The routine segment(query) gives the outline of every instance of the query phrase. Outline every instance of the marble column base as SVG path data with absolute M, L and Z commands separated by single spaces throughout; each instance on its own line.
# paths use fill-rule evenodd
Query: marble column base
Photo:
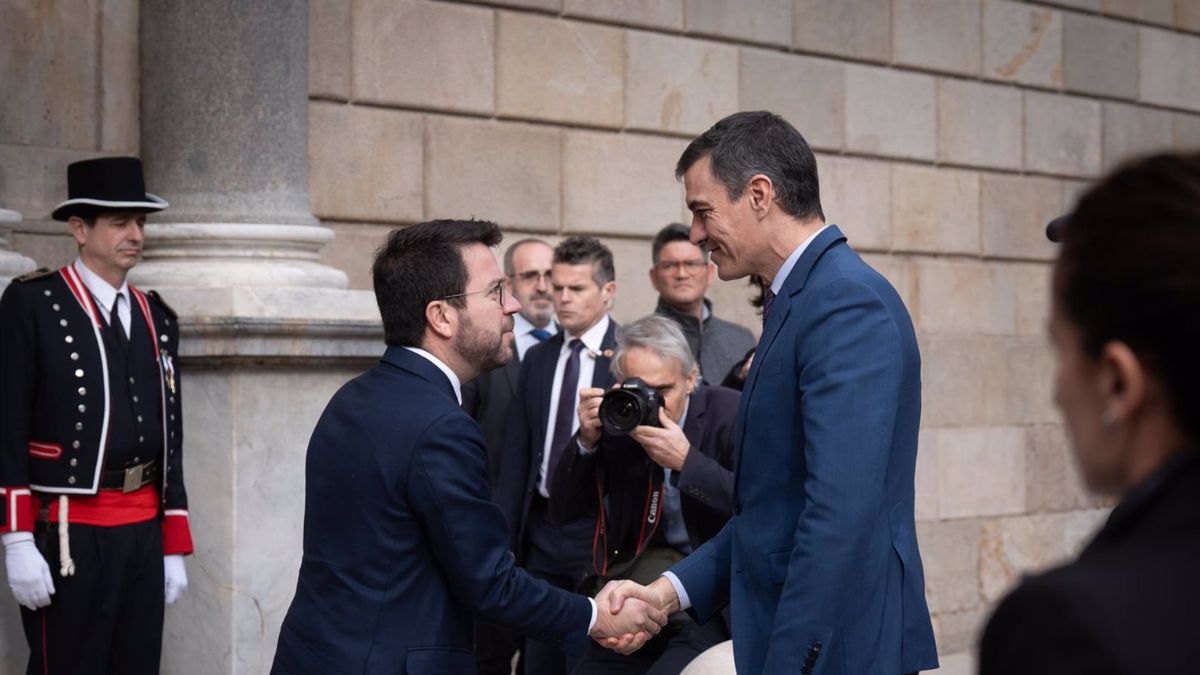
M 149 288 L 162 286 L 185 287 L 274 287 L 343 289 L 348 285 L 346 275 L 338 269 L 317 263 L 320 249 L 333 239 L 333 230 L 322 226 L 285 224 L 205 223 L 148 223 L 146 227 L 146 244 L 143 261 L 130 273 L 130 279 L 137 285 Z
M 318 289 L 230 288 L 161 288 L 164 298 L 180 315 L 186 482 L 189 494 L 190 520 L 197 550 L 187 561 L 190 585 L 181 602 L 167 609 L 162 672 L 202 675 L 231 675 L 269 672 L 279 628 L 293 596 L 301 559 L 306 450 L 309 437 L 328 400 L 344 383 L 373 365 L 384 352 L 382 329 L 372 292 Z
M 22 221 L 22 217 L 18 212 L 7 209 L 0 208 L 0 293 L 7 286 L 11 278 L 36 269 L 36 264 L 32 259 L 10 250 L 9 235 L 11 226 L 18 224 Z

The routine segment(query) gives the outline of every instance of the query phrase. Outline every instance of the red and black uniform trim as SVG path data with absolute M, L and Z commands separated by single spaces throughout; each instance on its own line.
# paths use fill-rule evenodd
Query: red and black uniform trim
M 0 491 L 0 532 L 33 530 L 35 513 L 45 496 L 70 495 L 73 522 L 80 509 L 95 512 L 100 504 L 116 505 L 119 514 L 125 501 L 140 499 L 117 491 L 101 490 L 101 472 L 122 468 L 105 465 L 111 449 L 113 375 L 103 333 L 108 327 L 74 267 L 68 266 L 54 272 L 45 270 L 14 280 L 0 299 Z M 162 479 L 156 487 L 165 554 L 184 554 L 192 551 L 182 467 L 182 421 L 180 379 L 176 359 L 178 351 L 178 326 L 174 312 L 154 293 L 145 294 L 130 285 L 131 316 L 143 324 L 130 327 L 147 335 L 154 353 L 154 402 L 148 406 L 158 420 L 152 433 L 161 435 L 161 444 L 154 442 Z

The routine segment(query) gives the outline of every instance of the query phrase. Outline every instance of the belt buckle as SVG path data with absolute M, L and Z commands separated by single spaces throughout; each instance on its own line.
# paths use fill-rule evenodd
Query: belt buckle
M 125 469 L 123 489 L 123 493 L 131 493 L 141 488 L 143 484 L 143 480 L 145 465 L 139 464 Z

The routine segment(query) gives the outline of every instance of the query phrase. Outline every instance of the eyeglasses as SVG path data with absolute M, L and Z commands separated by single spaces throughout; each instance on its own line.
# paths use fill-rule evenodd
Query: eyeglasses
M 543 279 L 549 284 L 551 277 L 551 272 L 549 271 L 528 270 L 519 274 L 513 275 L 515 278 L 525 282 L 536 282 Z
M 504 307 L 507 293 L 507 281 L 502 279 L 488 289 L 445 296 L 439 299 L 445 300 L 479 294 L 484 294 L 489 295 L 496 294 L 497 300 L 502 309 Z
M 707 266 L 707 261 L 688 260 L 676 261 L 670 261 L 660 260 L 655 266 L 657 270 L 664 273 L 669 273 L 677 267 L 690 274 L 695 274 Z

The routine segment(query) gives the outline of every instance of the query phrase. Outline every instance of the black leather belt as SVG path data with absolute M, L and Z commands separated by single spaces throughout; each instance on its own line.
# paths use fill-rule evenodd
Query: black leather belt
M 156 458 L 147 462 L 130 466 L 122 469 L 104 471 L 101 476 L 100 487 L 104 489 L 120 489 L 126 493 L 132 492 L 158 481 L 160 473 L 159 465 Z

